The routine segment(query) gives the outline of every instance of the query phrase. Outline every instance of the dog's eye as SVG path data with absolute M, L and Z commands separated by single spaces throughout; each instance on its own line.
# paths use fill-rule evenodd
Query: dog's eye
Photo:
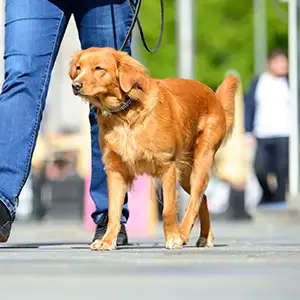
M 95 70 L 97 71 L 98 70 L 105 70 L 99 66 L 96 66 Z
M 80 66 L 76 66 L 76 70 L 80 71 L 78 70 L 80 70 Z

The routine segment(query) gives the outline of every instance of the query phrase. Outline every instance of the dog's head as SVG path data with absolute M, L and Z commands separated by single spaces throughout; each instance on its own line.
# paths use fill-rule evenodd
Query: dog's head
M 145 67 L 124 52 L 117 51 L 111 48 L 89 48 L 89 49 L 76 52 L 73 57 L 70 66 L 69 75 L 72 80 L 72 88 L 75 95 L 78 95 L 92 103 L 95 106 L 101 109 L 109 111 L 118 108 L 128 97 L 132 98 L 132 94 L 135 89 L 142 90 L 146 89 L 149 84 L 149 79 Z

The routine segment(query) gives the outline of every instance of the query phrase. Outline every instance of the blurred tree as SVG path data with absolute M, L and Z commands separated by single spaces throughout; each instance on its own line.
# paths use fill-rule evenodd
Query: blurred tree
M 196 79 L 202 81 L 215 89 L 223 78 L 225 73 L 229 69 L 237 69 L 241 76 L 244 85 L 247 87 L 253 76 L 253 16 L 252 1 L 220 0 L 195 0 L 195 61 Z M 172 0 L 164 0 L 165 4 L 165 33 L 162 45 L 159 51 L 154 54 L 150 54 L 143 50 L 141 54 L 143 62 L 149 69 L 153 77 L 161 78 L 177 76 L 176 31 L 176 1 Z M 268 37 L 268 49 L 277 48 L 282 48 L 287 50 L 288 36 L 287 14 L 285 15 L 287 8 L 287 4 L 280 4 L 273 0 L 267 0 Z M 145 0 L 142 5 L 140 17 L 146 38 L 150 46 L 154 46 L 158 38 L 160 27 L 160 6 L 158 0 Z

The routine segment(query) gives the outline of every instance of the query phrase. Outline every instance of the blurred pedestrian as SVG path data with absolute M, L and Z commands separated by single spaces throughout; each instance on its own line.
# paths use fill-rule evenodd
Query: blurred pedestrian
M 288 75 L 288 59 L 284 51 L 280 50 L 273 50 L 268 57 L 267 66 L 267 70 L 253 80 L 248 94 L 245 98 L 245 125 L 248 143 L 256 148 L 254 168 L 258 181 L 262 189 L 262 197 L 259 205 L 277 205 L 285 204 L 286 196 L 286 190 L 288 178 L 288 154 L 289 132 L 289 91 L 287 75 Z M 272 173 L 276 175 L 276 190 L 272 189 L 268 180 L 268 176 Z
M 124 41 L 133 18 L 133 14 L 127 0 L 6 0 L 5 13 L 5 79 L 0 97 L 0 242 L 6 242 L 10 235 L 12 222 L 14 221 L 19 195 L 27 179 L 31 166 L 31 161 L 45 105 L 51 74 L 70 16 L 74 14 L 82 49 L 93 47 L 111 47 L 119 49 Z M 92 215 L 94 221 L 97 225 L 94 239 L 101 239 L 106 230 L 108 219 L 108 194 L 105 174 L 98 142 L 98 128 L 95 110 L 91 109 L 89 116 L 91 126 L 92 152 L 92 178 L 90 192 L 97 209 Z M 127 236 L 124 224 L 128 217 L 127 196 L 126 194 L 121 223 L 121 229 L 117 242 L 119 246 L 127 243 Z M 131 37 L 123 50 L 131 54 Z M 136 0 L 131 1 L 136 4 Z

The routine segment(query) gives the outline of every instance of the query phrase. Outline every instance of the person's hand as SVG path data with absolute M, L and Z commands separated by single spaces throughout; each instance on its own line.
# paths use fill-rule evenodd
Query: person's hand
M 246 134 L 246 145 L 252 148 L 255 147 L 256 143 L 256 138 L 251 134 Z

